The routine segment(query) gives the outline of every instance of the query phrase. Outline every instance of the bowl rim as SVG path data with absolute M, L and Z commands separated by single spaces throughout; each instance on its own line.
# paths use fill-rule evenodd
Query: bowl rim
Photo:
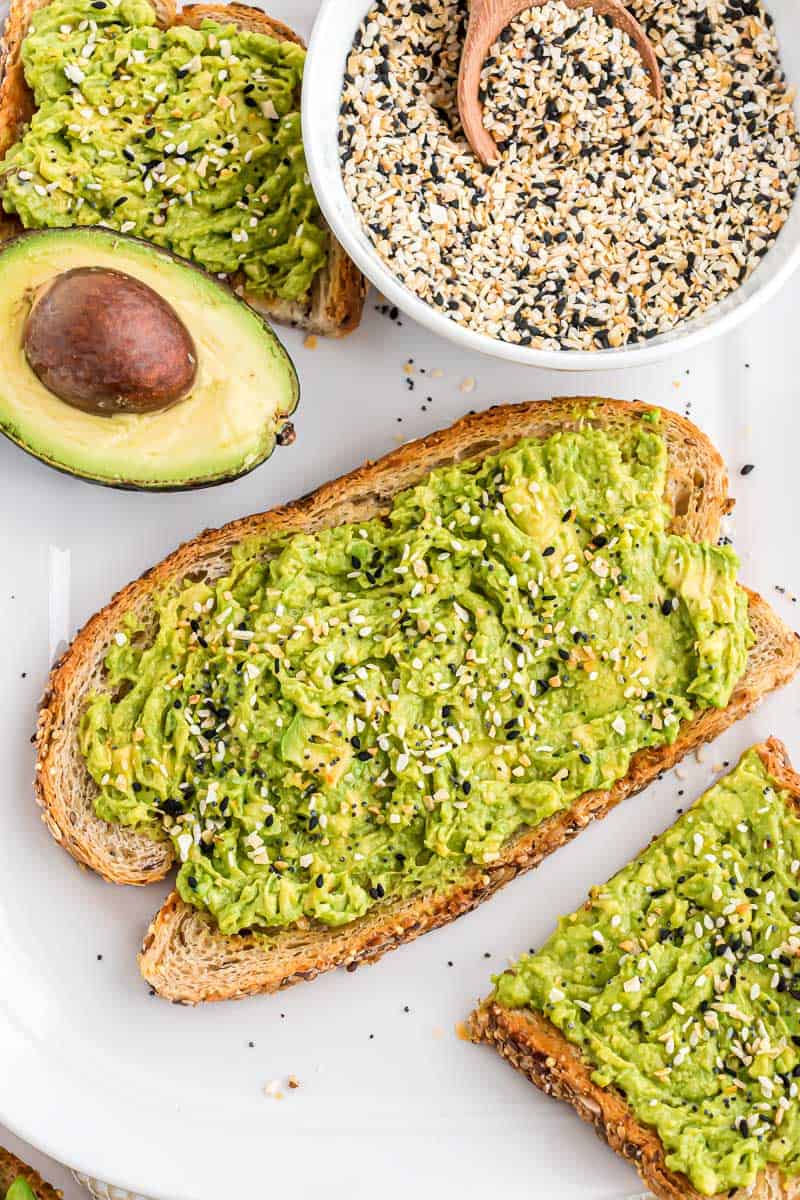
M 601 350 L 544 350 L 508 342 L 472 330 L 447 317 L 412 292 L 386 266 L 363 231 L 359 217 L 346 193 L 339 163 L 337 125 L 344 61 L 336 68 L 337 90 L 333 112 L 330 93 L 331 59 L 343 27 L 350 24 L 342 15 L 346 7 L 356 12 L 356 29 L 374 0 L 321 0 L 308 45 L 302 95 L 303 140 L 310 180 L 327 223 L 345 251 L 375 288 L 393 305 L 422 326 L 469 350 L 527 366 L 563 371 L 597 371 L 642 367 L 697 347 L 732 331 L 771 299 L 800 267 L 800 236 L 771 274 L 762 270 L 787 230 L 784 224 L 774 245 L 743 284 L 693 319 L 642 343 Z M 800 192 L 794 199 L 795 208 L 800 208 Z

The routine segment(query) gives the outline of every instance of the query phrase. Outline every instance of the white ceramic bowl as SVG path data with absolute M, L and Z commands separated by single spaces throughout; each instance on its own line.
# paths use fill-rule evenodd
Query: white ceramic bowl
M 364 230 L 344 188 L 339 163 L 337 125 L 345 63 L 356 32 L 374 0 L 323 0 L 314 26 L 304 76 L 303 103 L 303 134 L 311 179 L 326 218 L 343 246 L 365 275 L 387 299 L 419 323 L 469 349 L 531 366 L 574 371 L 624 368 L 642 365 L 677 354 L 729 331 L 767 302 L 800 266 L 800 197 L 774 246 L 743 286 L 699 317 L 645 343 L 601 351 L 546 351 L 507 343 L 470 330 L 451 320 L 417 297 L 389 271 Z M 774 18 L 787 78 L 800 86 L 800 4 L 795 0 L 766 0 Z M 794 104 L 800 120 L 800 105 Z

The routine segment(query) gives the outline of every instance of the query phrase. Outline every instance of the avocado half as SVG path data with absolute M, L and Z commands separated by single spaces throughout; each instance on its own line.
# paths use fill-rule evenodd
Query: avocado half
M 0 254 L 0 431 L 38 459 L 66 473 L 107 486 L 148 490 L 179 490 L 223 483 L 243 476 L 267 459 L 277 442 L 292 440 L 288 419 L 299 402 L 299 379 L 289 355 L 266 321 L 223 283 L 187 261 L 149 243 L 97 226 L 25 232 L 6 244 Z M 62 274 L 86 267 L 114 270 L 140 280 L 166 301 L 189 332 L 196 348 L 197 370 L 190 392 L 175 405 L 156 412 L 98 415 L 75 408 L 48 390 L 30 367 L 23 346 L 24 330 L 37 296 Z

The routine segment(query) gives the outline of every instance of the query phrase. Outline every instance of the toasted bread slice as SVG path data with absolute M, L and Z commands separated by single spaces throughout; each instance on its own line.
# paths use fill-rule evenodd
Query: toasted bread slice
M 471 1017 L 469 1031 L 473 1041 L 487 1042 L 545 1093 L 568 1102 L 582 1119 L 591 1124 L 612 1149 L 635 1165 L 642 1179 L 659 1200 L 796 1200 L 800 1193 L 800 1178 L 786 1179 L 777 1167 L 771 1166 L 760 1173 L 753 1187 L 733 1189 L 710 1199 L 697 1191 L 686 1176 L 668 1169 L 663 1146 L 656 1130 L 641 1123 L 620 1091 L 599 1086 L 591 1078 L 594 1068 L 547 1018 L 526 1009 L 508 1009 L 490 998 Z M 773 738 L 755 747 L 772 779 L 788 792 L 793 803 L 800 808 L 800 776 L 791 767 L 786 750 L 779 740 Z
M 269 319 L 324 335 L 341 336 L 353 330 L 360 323 L 366 291 L 366 281 L 331 233 L 327 263 L 315 278 L 309 297 L 301 303 L 251 294 L 246 289 L 243 276 L 232 276 L 229 281 L 238 293 Z M 0 161 L 21 137 L 34 112 L 33 96 L 25 81 L 21 57 L 21 47 L 35 11 L 44 5 L 42 0 L 11 0 L 9 14 L 0 46 Z M 232 22 L 238 26 L 302 45 L 302 39 L 286 25 L 267 16 L 259 9 L 240 3 L 212 5 L 196 4 L 177 10 L 174 0 L 150 0 L 160 25 L 186 24 L 196 27 L 206 18 Z M 21 232 L 23 227 L 16 217 L 5 214 L 0 207 L 0 242 Z
M 62 1193 L 44 1181 L 34 1169 L 28 1166 L 8 1151 L 0 1147 L 0 1194 L 4 1195 L 13 1182 L 20 1177 L 25 1178 L 38 1200 L 61 1200 Z
M 160 995 L 170 1000 L 193 1003 L 274 991 L 338 966 L 376 961 L 382 954 L 473 909 L 520 873 L 529 870 L 626 797 L 641 790 L 697 746 L 712 739 L 751 710 L 764 694 L 788 680 L 800 664 L 796 637 L 781 624 L 763 600 L 751 592 L 749 617 L 757 638 L 748 666 L 726 710 L 708 709 L 684 727 L 674 745 L 640 751 L 632 759 L 630 772 L 611 789 L 585 793 L 567 810 L 516 836 L 506 847 L 500 859 L 489 867 L 471 867 L 456 887 L 446 892 L 432 892 L 403 901 L 378 905 L 365 916 L 342 928 L 296 927 L 269 934 L 222 935 L 209 915 L 184 903 L 175 891 L 169 896 L 148 931 L 140 959 L 141 973 Z
M 309 531 L 370 518 L 388 509 L 395 494 L 415 483 L 438 466 L 495 453 L 524 437 L 544 437 L 587 421 L 613 431 L 636 419 L 642 406 L 625 402 L 581 398 L 499 407 L 464 418 L 452 427 L 408 445 L 329 484 L 297 502 L 199 535 L 122 591 L 84 627 L 51 675 L 38 723 L 37 796 L 50 832 L 76 859 L 112 882 L 142 884 L 165 877 L 173 861 L 172 847 L 100 820 L 94 812 L 95 784 L 87 772 L 78 745 L 79 722 L 86 695 L 103 687 L 103 664 L 111 638 L 124 614 L 132 610 L 145 620 L 155 591 L 186 576 L 213 579 L 227 572 L 232 546 L 246 537 L 284 531 Z M 522 871 L 532 866 L 626 796 L 637 791 L 699 743 L 711 739 L 751 709 L 771 689 L 787 681 L 800 665 L 800 642 L 760 597 L 750 594 L 750 620 L 756 636 L 745 673 L 725 710 L 708 709 L 685 725 L 674 745 L 635 754 L 629 774 L 608 791 L 587 793 L 570 808 L 515 838 L 492 868 L 472 868 L 451 892 L 418 896 L 404 902 L 377 904 L 369 914 L 341 929 L 296 927 L 273 934 L 222 936 L 210 920 L 171 895 L 149 931 L 141 960 L 143 974 L 164 997 L 187 1002 L 235 997 L 280 988 L 334 967 L 375 959 L 385 951 L 466 912 Z M 662 426 L 668 448 L 667 500 L 673 512 L 672 530 L 695 540 L 715 541 L 721 517 L 730 509 L 724 463 L 708 439 L 686 419 L 663 409 Z

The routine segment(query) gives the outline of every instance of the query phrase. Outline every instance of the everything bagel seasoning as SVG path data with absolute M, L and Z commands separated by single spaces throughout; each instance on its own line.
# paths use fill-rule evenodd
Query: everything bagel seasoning
M 484 169 L 471 152 L 458 121 L 455 89 L 467 9 L 464 0 L 378 0 L 364 20 L 346 65 L 340 115 L 340 151 L 346 189 L 382 260 L 412 292 L 461 325 L 505 341 L 547 349 L 599 349 L 626 345 L 663 333 L 706 310 L 745 281 L 774 241 L 788 215 L 798 180 L 800 140 L 770 18 L 758 0 L 634 0 L 629 8 L 643 25 L 658 55 L 666 95 L 659 104 L 649 92 L 649 77 L 631 40 L 590 9 L 572 10 L 558 0 L 520 15 L 493 46 L 480 79 L 486 124 L 502 153 L 496 169 Z

